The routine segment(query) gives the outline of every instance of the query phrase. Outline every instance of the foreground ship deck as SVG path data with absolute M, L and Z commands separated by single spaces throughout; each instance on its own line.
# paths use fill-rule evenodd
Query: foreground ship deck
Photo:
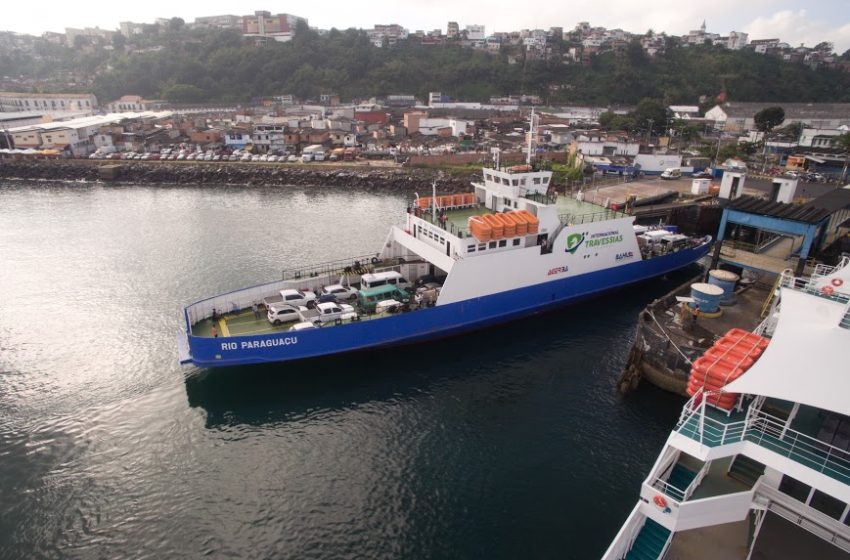
M 850 259 L 845 258 L 836 268 L 820 266 L 811 278 L 796 278 L 783 274 L 779 308 L 756 331 L 772 338 L 754 362 L 721 339 L 714 348 L 727 348 L 723 356 L 695 363 L 690 383 L 704 375 L 703 385 L 698 384 L 641 489 L 639 501 L 604 556 L 604 560 L 676 558 L 850 558 L 850 405 L 846 399 L 850 391 L 846 351 L 850 342 Z M 752 341 L 753 349 L 765 343 L 762 337 L 740 332 L 732 337 Z M 703 367 L 710 362 L 713 373 Z

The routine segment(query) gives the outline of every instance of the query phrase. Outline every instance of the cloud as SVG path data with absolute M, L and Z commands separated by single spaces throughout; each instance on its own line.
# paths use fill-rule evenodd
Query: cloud
M 784 10 L 776 12 L 767 17 L 758 17 L 743 28 L 748 33 L 750 40 L 756 39 L 779 38 L 792 46 L 802 44 L 811 47 L 823 41 L 833 42 L 836 53 L 842 53 L 850 47 L 850 23 L 836 26 L 824 21 L 811 19 L 804 8 L 799 10 Z

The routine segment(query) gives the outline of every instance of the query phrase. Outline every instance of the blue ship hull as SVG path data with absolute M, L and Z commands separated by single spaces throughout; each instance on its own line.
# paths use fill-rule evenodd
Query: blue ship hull
M 604 270 L 463 301 L 409 312 L 371 321 L 354 322 L 334 327 L 260 335 L 219 338 L 188 336 L 191 363 L 199 367 L 217 367 L 296 360 L 393 345 L 415 343 L 453 335 L 514 320 L 674 271 L 695 262 L 707 254 L 710 242 L 702 245 L 663 256 L 611 268 Z M 190 322 L 186 313 L 187 330 Z

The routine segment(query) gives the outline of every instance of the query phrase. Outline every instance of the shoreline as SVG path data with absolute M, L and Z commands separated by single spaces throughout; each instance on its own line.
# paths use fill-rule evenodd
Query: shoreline
M 0 179 L 15 180 L 37 180 L 71 182 L 181 186 L 181 185 L 302 187 L 307 186 L 324 186 L 347 187 L 370 190 L 402 191 L 417 190 L 430 192 L 432 183 L 436 180 L 439 193 L 450 194 L 468 192 L 477 172 L 464 177 L 444 175 L 435 169 L 385 167 L 341 166 L 314 167 L 279 164 L 224 162 L 159 162 L 92 160 L 0 160 Z

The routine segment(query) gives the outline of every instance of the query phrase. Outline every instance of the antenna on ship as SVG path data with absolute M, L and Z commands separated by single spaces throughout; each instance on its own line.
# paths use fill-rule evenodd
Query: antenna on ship
M 530 116 L 530 125 L 528 141 L 528 148 L 526 164 L 530 166 L 531 165 L 532 151 L 532 147 L 533 139 L 535 135 L 535 119 L 534 108 L 532 105 Z
M 431 200 L 432 208 L 432 223 L 436 216 L 436 200 L 437 202 L 436 193 L 436 186 L 437 180 L 435 179 L 432 183 L 432 196 Z

